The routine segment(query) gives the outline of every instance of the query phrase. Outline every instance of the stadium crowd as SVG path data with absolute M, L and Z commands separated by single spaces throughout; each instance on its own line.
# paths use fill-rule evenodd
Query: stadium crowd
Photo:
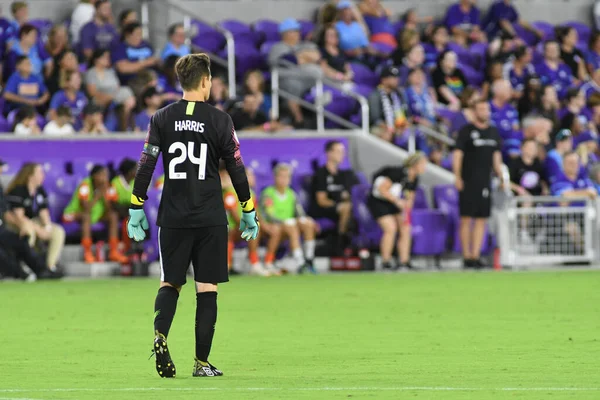
M 275 131 L 314 127 L 314 116 L 293 100 L 287 100 L 278 119 L 272 118 L 269 67 L 281 66 L 280 88 L 300 98 L 308 96 L 318 77 L 325 77 L 369 98 L 371 132 L 384 140 L 407 148 L 410 130 L 416 132 L 416 146 L 435 164 L 450 169 L 450 149 L 428 138 L 419 127 L 430 127 L 455 139 L 462 128 L 475 120 L 475 107 L 482 99 L 489 102 L 492 124 L 500 134 L 502 157 L 511 170 L 512 188 L 517 195 L 584 193 L 594 197 L 600 189 L 597 134 L 600 123 L 600 33 L 582 24 L 559 26 L 524 21 L 510 0 L 498 0 L 483 14 L 473 0 L 462 0 L 450 6 L 441 20 L 420 16 L 411 8 L 397 20 L 380 0 L 328 1 L 316 11 L 315 24 L 289 18 L 274 26 L 256 22 L 249 40 L 235 38 L 237 45 L 262 55 L 261 63 L 251 66 L 239 65 L 241 96 L 232 100 L 227 93 L 227 82 L 215 67 L 210 103 L 230 114 L 237 130 Z M 182 98 L 174 69 L 177 58 L 203 48 L 201 36 L 190 46 L 182 23 L 169 26 L 167 44 L 159 51 L 143 39 L 142 28 L 135 10 L 125 10 L 115 19 L 109 0 L 83 0 L 77 5 L 67 25 L 29 19 L 28 3 L 16 0 L 11 7 L 12 19 L 0 19 L 0 40 L 2 96 L 0 130 L 20 135 L 108 134 L 118 131 L 146 131 L 151 116 L 158 108 Z M 307 216 L 335 219 L 342 242 L 348 237 L 352 208 L 347 196 L 355 178 L 339 177 L 329 163 L 314 174 L 315 197 L 307 214 L 293 201 L 295 194 L 288 191 L 291 170 L 285 164 L 275 167 L 275 185 L 260 196 L 266 236 L 278 238 L 269 243 L 264 274 L 269 272 L 276 243 L 284 236 L 290 238 L 292 252 L 300 264 L 312 269 L 313 244 L 316 226 Z M 127 159 L 112 186 L 106 168 L 97 165 L 79 185 L 64 215 L 67 221 L 77 219 L 83 225 L 84 260 L 91 262 L 97 259 L 91 250 L 91 225 L 104 218 L 109 226 L 110 260 L 125 261 L 119 245 L 119 200 L 124 204 L 133 168 Z M 44 241 L 49 248 L 45 268 L 54 272 L 65 234 L 45 216 L 39 165 L 30 164 L 8 188 L 9 220 L 5 224 L 27 233 L 30 247 Z M 11 201 L 16 184 L 23 188 L 22 198 L 39 198 L 35 211 Z M 271 213 L 281 194 L 291 196 L 283 217 Z M 351 121 L 359 113 L 355 102 L 346 108 L 333 110 Z M 403 228 L 391 221 L 382 230 L 395 233 Z M 284 222 L 293 217 L 301 221 L 292 228 Z M 336 184 L 343 189 L 324 195 Z M 304 252 L 296 238 L 304 236 Z M 338 94 L 330 88 L 334 101 Z

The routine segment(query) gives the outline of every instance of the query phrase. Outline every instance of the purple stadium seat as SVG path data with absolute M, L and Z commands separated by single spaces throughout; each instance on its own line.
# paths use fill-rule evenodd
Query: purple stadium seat
M 57 222 L 61 222 L 64 208 L 66 207 L 77 187 L 78 181 L 76 177 L 65 175 L 52 177 L 44 181 L 44 188 L 48 194 L 49 210 L 53 221 Z
M 477 68 L 482 68 L 485 64 L 488 45 L 487 43 L 473 43 L 469 48 L 469 52 L 471 53 L 471 57 Z
M 88 176 L 90 172 L 94 165 L 98 164 L 102 165 L 106 165 L 107 161 L 105 158 L 98 158 L 94 159 L 88 158 L 83 159 L 81 158 L 77 158 L 72 160 L 72 169 L 73 175 L 79 178 L 83 178 Z
M 13 109 L 7 116 L 6 120 L 10 125 L 11 127 L 15 124 L 16 116 L 19 110 L 17 109 Z M 46 119 L 41 115 L 40 114 L 36 114 L 36 121 L 41 130 L 42 130 L 46 123 Z
M 197 47 L 201 49 L 212 53 L 216 53 L 223 48 L 226 42 L 224 35 L 217 31 L 209 31 L 200 33 L 192 38 L 192 44 Z
M 437 115 L 440 117 L 449 121 L 452 121 L 460 112 L 453 111 L 445 107 L 438 107 L 436 110 Z
M 335 114 L 339 116 L 345 117 L 349 117 L 357 106 L 357 101 L 350 97 L 343 94 L 342 92 L 335 88 L 331 87 L 325 85 L 324 92 L 331 92 L 332 100 L 330 103 L 325 106 L 326 110 Z M 314 87 L 304 98 L 305 100 L 314 104 L 316 92 Z
M 244 160 L 247 166 L 251 167 L 254 171 L 256 175 L 267 176 L 272 174 L 272 169 L 271 158 L 259 157 L 252 157 Z
M 358 180 L 359 184 L 366 185 L 370 184 L 367 178 L 364 173 L 360 172 L 355 172 L 355 174 Z
M 40 162 L 45 172 L 48 177 L 57 178 L 65 175 L 65 164 L 64 159 L 52 158 L 50 159 L 45 159 Z
M 247 45 L 251 44 L 255 46 L 261 41 L 262 35 L 252 30 L 249 25 L 238 20 L 234 19 L 229 19 L 219 22 L 218 24 L 221 28 L 225 29 L 231 32 L 234 37 L 236 44 L 239 42 Z
M 298 20 L 299 23 L 301 27 L 301 35 L 303 39 L 305 39 L 310 35 L 312 34 L 315 29 L 315 26 L 313 22 L 306 20 Z
M 44 41 L 46 40 L 48 33 L 54 24 L 52 20 L 46 19 L 32 19 L 27 22 L 32 25 L 38 30 L 40 38 Z
M 11 130 L 12 126 L 1 114 L 0 117 L 0 134 L 3 133 L 11 133 L 12 129 Z
M 544 34 L 543 41 L 550 40 L 555 38 L 554 26 L 551 24 L 547 22 L 541 21 L 536 21 L 531 24 L 533 27 L 543 32 Z
M 366 204 L 367 199 L 371 190 L 371 186 L 367 184 L 360 184 L 353 187 L 351 196 L 354 207 L 353 208 L 354 219 L 356 220 L 358 228 L 358 234 L 355 240 L 357 246 L 361 247 L 374 248 L 378 247 L 381 238 L 382 232 L 379 226 L 372 216 Z
M 271 20 L 264 19 L 257 21 L 253 24 L 253 30 L 261 35 L 261 42 L 276 42 L 280 40 L 280 35 L 278 29 L 279 23 L 275 21 Z
M 354 76 L 353 81 L 358 84 L 367 85 L 373 87 L 377 86 L 379 83 L 379 76 L 373 72 L 370 68 L 362 64 L 352 63 L 351 66 L 353 73 L 354 71 Z
M 422 209 L 426 210 L 429 209 L 429 205 L 427 199 L 425 191 L 422 186 L 418 186 L 416 191 L 415 192 L 415 196 L 413 208 L 416 210 L 417 209 Z
M 365 85 L 361 84 L 357 84 L 353 89 L 355 93 L 367 98 L 369 97 L 373 90 L 374 90 L 375 86 Z
M 564 24 L 566 26 L 574 28 L 578 32 L 579 44 L 584 44 L 585 47 L 589 41 L 591 34 L 591 30 L 588 24 L 582 22 L 576 21 L 571 21 Z
M 517 35 L 517 36 L 523 40 L 527 46 L 534 46 L 538 41 L 538 37 L 532 32 L 522 27 L 522 26 L 518 24 L 514 24 L 513 27 L 514 28 Z
M 397 36 L 399 32 L 403 29 L 404 25 L 404 21 L 401 19 L 400 19 L 393 24 L 393 28 L 396 36 Z
M 4 174 L 9 175 L 13 175 L 17 173 L 21 167 L 27 160 L 23 160 L 22 158 L 11 157 L 7 157 L 0 147 L 0 156 L 6 164 L 4 167 Z
M 474 68 L 477 67 L 478 57 L 471 55 L 470 50 L 458 44 L 453 42 L 448 42 L 448 49 L 453 51 L 456 53 L 459 65 L 465 65 L 465 64 Z
M 264 64 L 263 59 L 259 51 L 251 45 L 239 46 L 236 44 L 235 50 L 236 70 L 236 78 L 242 81 L 246 72 L 255 69 L 260 69 Z M 228 54 L 227 48 L 225 48 L 217 54 L 221 57 L 226 59 Z
M 418 210 L 414 209 L 411 214 L 412 222 L 412 254 L 415 255 L 427 256 L 440 255 L 446 251 L 447 236 L 446 225 L 446 215 L 439 211 L 435 210 Z
M 475 69 L 469 64 L 464 64 L 459 61 L 458 67 L 459 67 L 465 76 L 466 79 L 469 84 L 479 87 L 483 83 L 484 79 L 484 74 L 481 72 Z

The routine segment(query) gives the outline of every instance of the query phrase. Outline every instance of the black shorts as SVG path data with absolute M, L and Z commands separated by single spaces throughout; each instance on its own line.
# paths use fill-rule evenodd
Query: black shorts
M 459 193 L 459 203 L 460 215 L 461 217 L 482 218 L 489 218 L 491 214 L 491 191 L 489 187 L 473 186 L 465 184 L 463 191 Z
M 161 281 L 178 287 L 186 284 L 186 275 L 190 262 L 193 267 L 195 282 L 216 284 L 228 281 L 228 264 L 227 257 L 228 235 L 228 227 L 224 225 L 210 227 L 177 229 L 173 228 L 159 228 L 159 243 L 161 274 Z
M 310 215 L 316 219 L 325 218 L 337 223 L 339 219 L 339 216 L 337 212 L 337 205 L 325 208 L 321 207 L 312 207 Z
M 373 217 L 376 220 L 384 216 L 391 215 L 396 215 L 402 213 L 402 210 L 392 203 L 388 201 L 369 196 L 367 202 L 367 206 Z

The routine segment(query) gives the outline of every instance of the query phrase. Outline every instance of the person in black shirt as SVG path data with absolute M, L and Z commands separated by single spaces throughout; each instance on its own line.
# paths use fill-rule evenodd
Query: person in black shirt
M 491 173 L 493 169 L 498 176 L 502 176 L 502 160 L 500 148 L 501 140 L 498 132 L 495 127 L 490 126 L 490 104 L 483 99 L 476 102 L 473 107 L 475 120 L 471 123 L 466 125 L 459 131 L 454 152 L 452 165 L 455 178 L 455 186 L 459 192 L 460 222 L 460 236 L 464 260 L 464 266 L 468 268 L 473 267 L 480 268 L 484 266 L 480 259 L 480 252 L 484 237 L 486 221 L 491 212 Z
M 261 94 L 246 94 L 241 104 L 236 104 L 230 113 L 234 126 L 239 130 L 267 130 L 268 118 L 259 108 L 262 102 Z
M 11 209 L 8 214 L 9 222 L 17 230 L 26 232 L 29 237 L 29 245 L 34 248 L 42 242 L 48 244 L 46 263 L 51 271 L 58 271 L 57 265 L 63 249 L 66 235 L 62 226 L 52 222 L 48 208 L 48 197 L 42 185 L 45 178 L 45 174 L 41 165 L 36 163 L 26 163 L 19 171 L 7 188 L 7 198 Z
M 383 232 L 380 244 L 380 251 L 383 267 L 387 269 L 407 268 L 412 269 L 410 262 L 411 236 L 411 211 L 414 200 L 414 193 L 418 185 L 418 177 L 424 173 L 427 163 L 427 156 L 421 152 L 417 152 L 406 159 L 403 166 L 385 167 L 376 172 L 373 177 L 373 184 L 371 193 L 367 201 L 367 205 L 372 215 L 377 221 Z M 395 268 L 392 264 L 392 254 L 397 233 L 399 233 L 399 237 L 396 243 L 401 263 Z
M 585 63 L 585 55 L 576 46 L 578 42 L 578 33 L 573 27 L 565 26 L 563 27 L 559 27 L 555 29 L 557 38 L 560 44 L 560 56 L 562 60 L 570 69 L 573 76 L 577 81 L 582 82 L 588 79 L 588 76 Z
M 514 159 L 510 168 L 511 189 L 519 196 L 540 196 L 548 193 L 548 185 L 543 165 L 538 157 L 538 145 L 534 139 L 526 139 L 521 146 L 521 157 Z
M 462 92 L 467 86 L 467 82 L 463 73 L 457 65 L 457 54 L 450 50 L 446 50 L 439 55 L 436 69 L 433 71 L 431 76 L 433 85 L 436 91 L 439 102 L 447 105 L 449 109 L 456 111 L 460 110 L 460 96 Z
M 359 182 L 352 170 L 341 170 L 339 167 L 345 157 L 345 147 L 343 143 L 335 140 L 331 140 L 326 143 L 325 148 L 327 159 L 326 164 L 317 170 L 313 176 L 312 185 L 312 200 L 309 214 L 314 218 L 327 218 L 337 223 L 338 232 L 340 240 L 339 247 L 343 247 L 348 241 L 347 235 L 352 214 L 352 205 L 350 194 L 353 186 Z
M 346 56 L 339 48 L 339 36 L 337 30 L 333 24 L 324 27 L 319 37 L 318 44 L 322 57 L 320 61 L 320 65 L 327 77 L 340 81 L 351 81 L 353 77 L 353 72 Z
M 9 204 L 4 193 L 2 185 L 0 185 L 0 278 L 7 277 L 20 279 L 30 281 L 35 281 L 38 277 L 48 277 L 46 266 L 42 258 L 37 255 L 28 244 L 28 238 L 25 232 L 17 233 L 7 229 L 5 218 L 6 214 L 9 209 Z M 20 264 L 21 259 L 34 272 L 30 274 L 24 271 Z M 6 164 L 0 159 L 0 175 Z
M 156 298 L 154 326 L 155 336 L 153 348 L 156 359 L 156 369 L 160 377 L 175 377 L 176 371 L 166 341 L 174 316 L 181 287 L 186 283 L 186 273 L 191 262 L 193 266 L 197 295 L 195 330 L 196 350 L 193 376 L 204 377 L 222 376 L 222 372 L 208 362 L 217 316 L 217 284 L 228 281 L 227 249 L 228 243 L 228 222 L 223 201 L 218 162 L 223 158 L 242 209 L 240 227 L 242 239 L 253 240 L 258 236 L 259 226 L 235 129 L 231 118 L 225 113 L 206 103 L 210 95 L 211 85 L 210 59 L 205 53 L 186 55 L 179 59 L 176 65 L 177 75 L 184 92 L 182 99 L 157 111 L 152 117 L 134 183 L 127 234 L 136 241 L 143 241 L 148 224 L 143 207 L 159 154 L 163 153 L 165 180 L 157 218 L 161 273 L 161 284 Z

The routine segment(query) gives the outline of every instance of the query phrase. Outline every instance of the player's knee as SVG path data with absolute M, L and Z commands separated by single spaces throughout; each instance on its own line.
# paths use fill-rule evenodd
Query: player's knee
M 211 292 L 217 292 L 217 284 L 207 283 L 196 282 L 196 289 L 198 293 Z
M 412 226 L 409 224 L 403 223 L 400 227 L 400 231 L 402 235 L 410 235 L 410 234 L 412 230 Z
M 352 203 L 350 202 L 343 202 L 345 203 L 341 203 L 338 207 L 338 210 L 339 214 L 344 215 L 351 213 L 352 207 Z
M 384 234 L 391 235 L 395 235 L 397 232 L 397 227 L 395 224 L 389 223 L 387 224 L 383 224 L 381 227 Z
M 181 286 L 177 286 L 172 284 L 168 282 L 161 282 L 160 285 L 160 287 L 171 287 L 175 288 L 178 292 L 180 292 L 182 287 Z

